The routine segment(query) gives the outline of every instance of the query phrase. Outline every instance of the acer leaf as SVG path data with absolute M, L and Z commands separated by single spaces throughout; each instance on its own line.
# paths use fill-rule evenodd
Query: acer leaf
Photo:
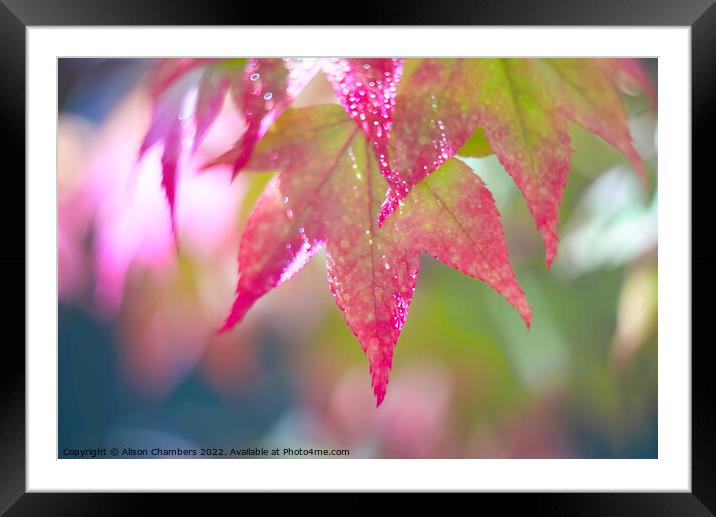
M 196 151 L 218 116 L 220 112 L 233 75 L 238 75 L 243 68 L 243 62 L 236 60 L 229 63 L 222 63 L 207 67 L 199 83 L 198 88 L 195 111 L 195 132 L 192 143 L 192 153 Z
M 657 109 L 657 94 L 652 83 L 643 67 L 638 59 L 632 58 L 603 58 L 595 60 L 602 68 L 606 74 L 618 89 L 628 94 L 634 95 L 640 90 L 646 95 L 650 102 L 652 109 Z
M 570 146 L 566 123 L 557 111 L 556 102 L 550 96 L 546 83 L 535 69 L 533 61 L 521 59 L 460 59 L 456 60 L 426 60 L 405 80 L 396 113 L 395 152 L 391 153 L 396 169 L 404 174 L 409 188 L 432 171 L 461 148 L 478 125 L 482 128 L 487 141 L 524 196 L 545 242 L 547 263 L 551 264 L 556 253 L 558 209 L 569 168 Z M 423 108 L 414 134 L 409 134 L 415 115 L 408 112 L 415 104 Z M 389 213 L 401 195 L 392 197 L 390 192 L 385 207 Z M 416 82 L 420 86 L 416 99 L 413 86 Z
M 319 70 L 322 63 L 319 59 L 299 58 L 281 58 L 261 59 L 256 58 L 248 60 L 240 86 L 233 85 L 234 97 L 246 121 L 247 128 L 232 150 L 226 154 L 233 159 L 234 178 L 247 163 L 256 144 L 263 136 L 274 121 L 302 90 Z M 214 163 L 226 161 L 226 156 L 218 158 Z
M 477 175 L 462 160 L 450 159 L 432 175 L 420 183 L 398 210 L 393 227 L 395 232 L 400 233 L 413 247 L 425 252 L 444 263 L 491 286 L 515 307 L 527 326 L 531 324 L 531 310 L 517 281 L 510 263 L 499 213 L 492 195 Z
M 647 182 L 647 175 L 642 161 L 633 144 L 629 130 L 627 116 L 617 90 L 598 64 L 592 60 L 575 58 L 554 58 L 542 60 L 542 63 L 548 63 L 557 74 L 559 80 L 555 89 L 560 99 L 560 104 L 567 117 L 572 121 L 600 137 L 619 151 L 626 157 L 645 183 Z
M 248 167 L 257 170 L 278 170 L 277 174 L 266 187 L 249 217 L 240 245 L 238 286 L 233 307 L 221 330 L 227 330 L 240 321 L 256 300 L 300 270 L 321 246 L 325 246 L 328 279 L 331 291 L 347 322 L 369 360 L 372 386 L 379 406 L 385 396 L 394 348 L 406 318 L 419 270 L 420 252 L 426 251 L 445 263 L 489 284 L 515 306 L 528 325 L 532 315 L 510 265 L 499 216 L 491 195 L 476 175 L 462 162 L 452 160 L 408 197 L 394 216 L 379 229 L 375 218 L 387 186 L 364 132 L 336 105 L 321 105 L 287 111 L 272 127 L 255 150 Z
M 162 66 L 169 68 L 169 64 L 160 65 L 160 77 L 164 77 L 162 83 L 165 87 L 154 99 L 151 123 L 141 145 L 139 153 L 140 159 L 147 150 L 160 141 L 164 144 L 161 160 L 162 170 L 162 184 L 169 204 L 173 230 L 175 227 L 175 202 L 178 172 L 181 165 L 190 153 L 195 152 L 218 115 L 229 87 L 231 75 L 241 71 L 243 64 L 240 60 L 226 60 L 222 62 L 205 59 L 193 59 L 191 60 L 164 60 L 173 63 L 169 71 L 163 70 Z
M 599 136 L 626 156 L 640 175 L 645 178 L 644 166 L 631 141 L 626 115 L 617 91 L 601 65 L 593 59 L 487 59 L 425 59 L 416 63 L 406 62 L 406 70 L 397 95 L 389 157 L 400 180 L 399 188 L 392 184 L 379 215 L 379 223 L 383 222 L 417 183 L 462 149 L 467 143 L 466 156 L 488 152 L 488 145 L 481 145 L 477 150 L 471 149 L 470 137 L 481 138 L 478 129 L 482 129 L 487 142 L 522 193 L 544 241 L 547 266 L 551 265 L 557 250 L 559 209 L 569 169 L 571 148 L 566 122 L 574 122 Z
M 373 147 L 381 174 L 391 183 L 395 181 L 388 162 L 388 139 L 395 102 L 395 96 L 402 73 L 402 60 L 386 58 L 363 59 L 334 59 L 324 66 L 326 74 L 342 104 L 351 118 L 356 121 Z
M 196 104 L 196 89 L 202 72 L 194 71 L 184 75 L 168 88 L 156 99 L 153 107 L 151 124 L 144 138 L 139 151 L 139 159 L 143 157 L 146 151 L 158 142 L 163 142 L 164 146 L 161 157 L 162 175 L 162 184 L 170 209 L 170 214 L 173 231 L 175 227 L 175 210 L 176 182 L 177 172 L 185 156 L 183 141 L 191 135 L 193 130 L 191 116 L 192 104 Z
M 470 63 L 470 72 L 479 86 L 476 95 L 479 108 L 479 125 L 483 128 L 487 139 L 503 165 L 525 197 L 529 209 L 543 238 L 546 249 L 546 260 L 549 267 L 556 256 L 558 212 L 569 169 L 570 141 L 565 121 L 558 114 L 555 102 L 546 90 L 545 83 L 534 68 L 532 61 L 521 59 L 479 59 Z
M 473 98 L 475 86 L 468 81 L 469 77 L 463 70 L 466 66 L 466 59 L 425 59 L 418 62 L 407 60 L 405 67 L 410 72 L 405 74 L 398 89 L 389 157 L 397 176 L 391 185 L 378 217 L 379 226 L 396 209 L 399 203 L 419 181 L 436 169 L 459 150 L 476 128 L 478 119 Z

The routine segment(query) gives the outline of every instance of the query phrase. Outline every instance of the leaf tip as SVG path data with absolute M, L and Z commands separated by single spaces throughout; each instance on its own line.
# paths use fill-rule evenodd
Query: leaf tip
M 371 371 L 373 390 L 376 400 L 376 408 L 381 406 L 385 398 L 387 391 L 387 387 L 388 381 L 387 372 L 379 371 L 371 367 Z
M 172 236 L 174 244 L 175 252 L 177 257 L 179 256 L 181 251 L 177 229 L 177 225 L 176 224 L 174 215 L 172 213 Z
M 258 140 L 257 134 L 253 131 L 247 130 L 241 137 L 237 143 L 236 146 L 238 153 L 233 163 L 233 167 L 232 180 L 236 177 L 246 165 L 251 157 L 251 155 Z
M 143 158 L 146 150 L 142 147 L 140 147 L 136 154 L 135 158 L 134 163 L 135 166 L 139 165 Z
M 632 159 L 632 164 L 638 175 L 643 188 L 647 191 L 650 189 L 650 179 L 645 166 L 641 159 L 637 154 L 636 159 Z
M 550 270 L 557 255 L 559 239 L 557 231 L 557 223 L 556 216 L 554 220 L 548 220 L 537 226 L 542 238 L 545 248 L 545 258 L 546 268 Z
M 528 331 L 530 330 L 531 326 L 533 313 L 524 293 L 519 285 L 515 282 L 514 289 L 507 294 L 503 293 L 503 294 L 511 305 L 515 308 L 523 321 Z
M 221 157 L 217 157 L 209 160 L 205 162 L 198 166 L 197 173 L 204 173 L 213 168 L 220 165 L 225 165 L 225 163 L 221 161 Z
M 554 260 L 556 256 L 556 244 L 546 243 L 545 242 L 546 246 L 545 257 L 546 267 L 548 270 L 552 267 Z
M 527 330 L 529 331 L 531 327 L 532 319 L 533 314 L 530 306 L 525 299 L 523 306 L 518 308 L 520 315 L 524 322 Z
M 242 156 L 234 164 L 233 166 L 231 179 L 234 180 L 242 170 L 246 164 L 248 160 Z
M 379 391 L 377 387 L 374 390 L 374 391 L 376 398 L 376 408 L 380 407 L 382 404 L 384 400 L 385 396 L 385 388 L 381 391 Z
M 368 349 L 367 353 L 369 360 L 370 367 L 371 383 L 376 400 L 376 408 L 381 405 L 387 393 L 387 386 L 389 382 L 389 374 L 392 363 L 392 351 L 386 354 L 386 351 L 372 350 Z
M 151 145 L 149 142 L 149 134 L 147 134 L 143 140 L 137 152 L 135 160 L 135 166 L 141 162 Z
M 219 335 L 223 334 L 231 330 L 238 322 L 238 320 L 229 315 L 221 326 L 216 330 L 216 334 Z
M 229 314 L 221 327 L 217 331 L 217 335 L 231 330 L 235 326 L 242 321 L 244 317 L 255 301 L 257 297 L 248 294 L 242 290 L 238 290 L 233 304 Z

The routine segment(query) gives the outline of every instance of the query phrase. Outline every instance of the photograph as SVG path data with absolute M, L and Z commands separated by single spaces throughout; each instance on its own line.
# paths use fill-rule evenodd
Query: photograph
M 698 295 L 713 291 L 715 259 L 708 242 L 707 188 L 693 171 L 712 167 L 710 131 L 716 112 L 716 8 L 712 0 L 573 3 L 569 0 L 535 0 L 530 9 L 508 0 L 422 5 L 393 3 L 357 10 L 346 24 L 323 23 L 313 15 L 329 10 L 288 4 L 269 19 L 266 5 L 56 0 L 0 0 L 0 143 L 7 166 L 3 265 L 7 287 L 5 317 L 22 335 L 6 337 L 2 396 L 0 515 L 17 516 L 140 515 L 158 498 L 185 513 L 222 514 L 226 502 L 239 508 L 247 494 L 348 494 L 327 510 L 345 514 L 376 511 L 363 494 L 468 494 L 498 502 L 506 513 L 582 516 L 716 516 L 714 425 L 709 343 L 697 332 L 712 304 Z
M 658 57 L 405 57 L 397 56 L 358 57 L 58 57 L 57 62 L 57 458 L 64 460 L 138 459 L 660 459 L 658 305 Z

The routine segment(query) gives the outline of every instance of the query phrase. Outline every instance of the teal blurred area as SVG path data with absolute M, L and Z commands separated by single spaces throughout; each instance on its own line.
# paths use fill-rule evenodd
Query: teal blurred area
M 543 247 L 522 197 L 495 157 L 463 159 L 491 189 L 503 218 L 511 259 L 535 315 L 529 331 L 509 304 L 488 287 L 426 256 L 407 320 L 396 350 L 386 401 L 376 409 L 366 359 L 329 293 L 321 253 L 291 280 L 264 297 L 232 333 L 217 336 L 216 331 L 231 302 L 236 276 L 236 258 L 241 228 L 269 174 L 242 175 L 231 185 L 227 174 L 199 175 L 190 166 L 180 204 L 186 210 L 178 228 L 184 237 L 179 257 L 166 235 L 166 214 L 158 174 L 158 156 L 146 156 L 142 180 L 128 168 L 136 166 L 135 150 L 149 122 L 149 103 L 141 82 L 152 62 L 141 60 L 60 60 L 59 188 L 59 451 L 80 448 L 349 448 L 351 458 L 658 458 L 657 407 L 657 116 L 642 96 L 626 98 L 634 140 L 653 181 L 646 189 L 623 158 L 599 138 L 572 127 L 575 154 L 562 208 L 559 253 L 551 270 L 545 268 Z M 325 85 L 315 84 L 299 102 L 318 102 L 325 97 Z M 206 140 L 207 157 L 224 144 L 226 137 L 217 131 Z M 241 131 L 241 124 L 228 113 L 223 131 Z M 656 79 L 656 61 L 646 65 Z

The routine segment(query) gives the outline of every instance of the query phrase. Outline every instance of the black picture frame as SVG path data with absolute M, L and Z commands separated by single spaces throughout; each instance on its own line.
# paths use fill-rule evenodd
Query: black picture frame
M 0 511 L 12 515 L 122 515 L 138 513 L 156 496 L 145 494 L 51 494 L 25 493 L 25 353 L 20 344 L 25 341 L 25 290 L 26 272 L 25 225 L 18 224 L 19 214 L 25 214 L 25 31 L 28 26 L 57 25 L 251 25 L 255 24 L 294 25 L 298 23 L 342 25 L 337 3 L 307 7 L 304 3 L 284 4 L 269 14 L 264 3 L 153 0 L 0 0 L 0 143 L 5 169 L 5 197 L 0 207 L 4 243 L 0 257 L 5 289 L 4 328 L 13 331 L 5 341 L 2 365 L 2 422 L 0 426 Z M 707 155 L 712 145 L 708 129 L 716 114 L 716 5 L 713 0 L 530 0 L 444 0 L 440 3 L 385 0 L 379 3 L 367 1 L 348 20 L 355 25 L 595 25 L 691 26 L 692 64 L 692 169 L 706 171 L 714 165 Z M 706 317 L 715 303 L 709 294 L 716 286 L 712 272 L 716 257 L 704 237 L 711 219 L 703 202 L 711 190 L 703 182 L 714 174 L 704 174 L 699 179 L 699 189 L 692 186 L 692 279 L 692 343 L 678 344 L 692 349 L 692 493 L 549 494 L 502 495 L 497 502 L 508 510 L 523 506 L 538 514 L 595 515 L 716 515 L 716 413 L 712 410 L 713 375 L 707 356 L 712 340 L 699 340 L 693 332 L 699 316 Z M 185 495 L 170 498 L 188 512 L 192 506 Z M 370 502 L 356 502 L 355 510 L 373 511 Z M 314 13 L 335 14 L 332 20 L 320 20 Z M 687 170 L 667 173 L 689 174 Z M 200 508 L 206 510 L 205 497 Z M 703 295 L 699 302 L 696 291 Z

